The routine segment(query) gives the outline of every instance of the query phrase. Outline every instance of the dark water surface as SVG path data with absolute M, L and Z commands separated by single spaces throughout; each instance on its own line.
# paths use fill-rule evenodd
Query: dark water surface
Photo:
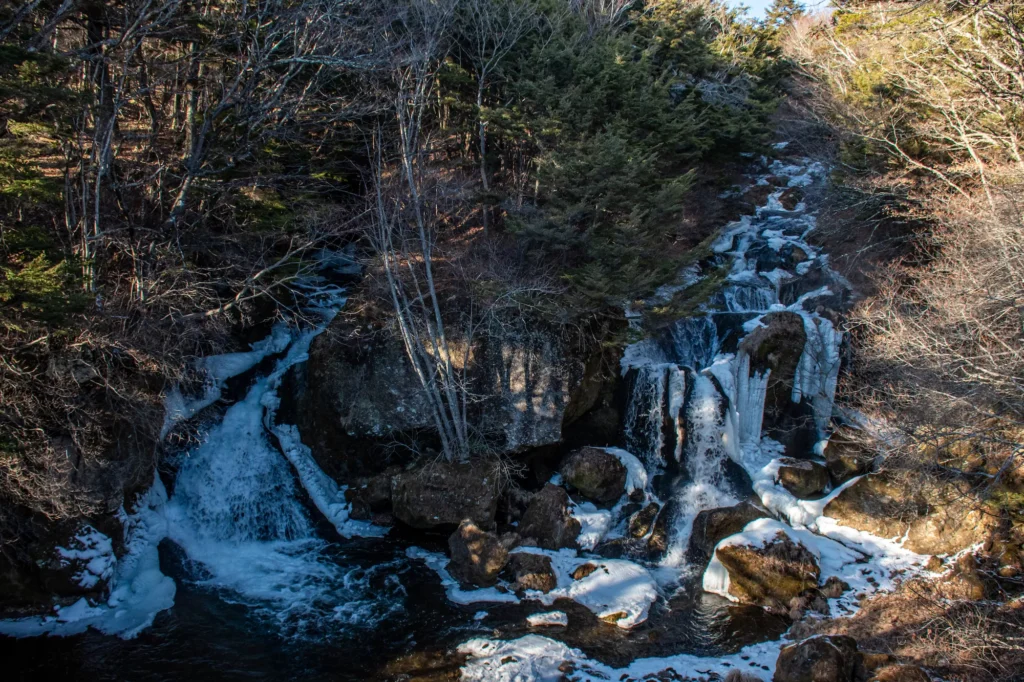
M 299 629 L 256 604 L 241 604 L 229 593 L 196 584 L 197 572 L 171 542 L 161 544 L 161 568 L 178 583 L 174 607 L 159 614 L 152 626 L 130 641 L 92 631 L 74 637 L 0 638 L 3 680 L 332 680 L 457 679 L 460 660 L 453 652 L 458 643 L 474 637 L 514 638 L 533 632 L 561 640 L 608 664 L 620 666 L 635 658 L 686 653 L 713 655 L 730 652 L 753 642 L 777 638 L 789 622 L 765 616 L 759 609 L 736 608 L 719 598 L 702 593 L 697 583 L 685 585 L 672 597 L 653 604 L 649 620 L 629 631 L 601 622 L 588 610 L 564 599 L 551 608 L 532 602 L 508 605 L 478 604 L 460 606 L 449 603 L 435 573 L 418 562 L 404 557 L 405 542 L 367 539 L 330 544 L 329 556 L 347 568 L 365 569 L 368 575 L 354 574 L 381 592 L 381 605 L 364 622 L 316 623 Z M 524 623 L 527 614 L 559 608 L 569 615 L 569 628 L 531 628 Z M 482 621 L 472 617 L 482 610 L 489 613 Z M 390 575 L 396 577 L 402 586 L 396 591 Z

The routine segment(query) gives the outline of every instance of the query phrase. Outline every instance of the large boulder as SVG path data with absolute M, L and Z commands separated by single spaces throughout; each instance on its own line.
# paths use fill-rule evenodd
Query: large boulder
M 476 461 L 470 463 L 458 464 L 437 462 L 415 469 L 398 473 L 391 478 L 391 495 L 393 515 L 399 521 L 415 528 L 425 529 L 458 526 L 465 518 L 488 530 L 494 526 L 499 493 L 498 474 L 492 462 Z
M 792 397 L 796 371 L 805 348 L 807 336 L 803 319 L 799 314 L 787 310 L 768 314 L 761 318 L 761 325 L 745 336 L 738 346 L 738 352 L 745 354 L 750 358 L 750 373 L 770 371 L 763 415 L 763 427 L 771 437 L 785 446 L 785 454 L 792 457 L 801 457 L 812 451 L 817 438 L 817 429 L 812 408 L 805 400 L 794 404 Z
M 497 581 L 498 574 L 504 569 L 509 560 L 508 548 L 497 535 L 483 530 L 470 520 L 465 520 L 449 538 L 448 542 L 451 559 L 447 566 L 448 572 L 462 584 L 484 587 L 492 585 Z
M 694 518 L 687 553 L 687 560 L 694 564 L 705 565 L 710 560 L 715 547 L 724 538 L 740 532 L 751 521 L 769 516 L 767 511 L 749 501 L 745 501 L 735 506 L 710 509 L 702 511 Z
M 66 535 L 57 535 L 52 540 L 52 544 L 42 545 L 41 555 L 36 564 L 43 587 L 52 594 L 63 597 L 90 596 L 96 597 L 105 593 L 116 564 L 113 540 L 108 535 L 96 529 L 93 525 L 84 522 L 76 525 Z
M 295 420 L 304 434 L 310 434 L 310 447 L 322 469 L 336 479 L 376 473 L 392 462 L 381 456 L 386 447 L 396 442 L 415 443 L 422 449 L 436 446 L 439 437 L 428 397 L 410 364 L 401 337 L 393 330 L 388 312 L 366 312 L 359 318 L 339 316 L 311 345 L 308 363 L 289 375 L 288 385 L 298 396 L 283 407 L 283 415 Z M 449 344 L 458 372 L 465 377 L 472 399 L 467 416 L 475 433 L 483 435 L 493 449 L 511 454 L 560 443 L 564 427 L 588 412 L 599 401 L 604 350 L 592 340 L 601 334 L 584 334 L 520 318 L 469 341 L 450 337 Z
M 554 550 L 565 548 L 578 548 L 577 539 L 581 530 L 580 522 L 570 514 L 571 503 L 569 497 L 564 489 L 549 483 L 534 495 L 518 527 L 518 532 L 522 537 L 536 541 L 539 547 Z
M 561 471 L 565 483 L 588 499 L 600 503 L 608 503 L 618 501 L 624 493 L 627 476 L 627 470 L 618 457 L 600 448 L 586 447 L 571 453 L 562 466 Z
M 968 483 L 956 481 L 935 481 L 919 474 L 901 477 L 885 472 L 867 475 L 846 488 L 825 507 L 824 514 L 847 526 L 886 538 L 905 537 L 903 547 L 921 554 L 954 554 L 965 548 L 988 539 L 995 531 L 999 523 L 999 515 L 977 499 Z
M 533 590 L 548 593 L 557 586 L 557 578 L 549 556 L 518 551 L 510 555 L 509 567 L 514 577 L 516 591 Z
M 825 466 L 817 462 L 809 460 L 800 460 L 789 458 L 782 458 L 776 477 L 777 482 L 796 497 L 802 499 L 813 499 L 821 497 L 827 490 L 830 482 L 829 473 Z
M 762 545 L 730 544 L 719 545 L 715 551 L 715 557 L 728 574 L 728 594 L 739 603 L 759 606 L 770 612 L 784 614 L 789 612 L 791 603 L 807 591 L 818 589 L 820 570 L 815 557 L 807 548 L 791 539 L 788 534 L 781 531 Z
M 809 638 L 797 643 L 782 647 L 776 665 L 773 682 L 855 682 L 859 671 L 859 656 L 856 640 L 848 636 L 838 635 L 827 636 L 823 635 Z

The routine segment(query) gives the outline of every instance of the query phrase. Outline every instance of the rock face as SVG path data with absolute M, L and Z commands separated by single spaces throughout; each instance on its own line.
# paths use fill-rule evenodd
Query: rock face
M 552 550 L 578 547 L 577 538 L 581 529 L 579 521 L 570 515 L 570 500 L 565 490 L 549 483 L 533 497 L 518 527 L 518 531 L 522 537 L 535 540 L 540 547 Z
M 817 462 L 806 460 L 797 460 L 790 458 L 783 458 L 782 463 L 778 470 L 777 479 L 782 486 L 796 497 L 802 499 L 812 499 L 821 497 L 828 489 L 830 480 L 828 471 L 825 466 Z
M 781 648 L 772 682 L 854 682 L 857 674 L 859 657 L 856 641 L 851 637 L 839 635 L 817 636 Z
M 511 554 L 509 567 L 514 576 L 516 591 L 529 590 L 535 590 L 545 593 L 549 592 L 557 586 L 557 579 L 549 557 L 520 551 Z
M 999 517 L 973 498 L 969 487 L 962 483 L 948 482 L 938 483 L 918 478 L 912 481 L 902 481 L 886 472 L 865 476 L 844 490 L 825 507 L 824 514 L 847 526 L 887 538 L 907 536 L 903 546 L 912 551 L 923 554 L 952 554 L 988 538 L 998 525 Z
M 739 345 L 738 351 L 749 355 L 751 372 L 763 372 L 770 369 L 764 412 L 763 427 L 771 437 L 784 445 L 786 454 L 792 457 L 800 457 L 811 451 L 817 436 L 812 407 L 805 402 L 793 403 L 792 398 L 795 375 L 807 338 L 802 317 L 797 313 L 785 311 L 767 314 L 762 319 L 762 325 L 747 335 Z
M 310 436 L 310 447 L 322 470 L 336 478 L 376 473 L 384 459 L 379 456 L 383 445 L 399 440 L 412 440 L 432 446 L 437 437 L 429 401 L 410 365 L 401 339 L 384 323 L 367 318 L 356 322 L 340 316 L 312 344 L 307 365 L 291 382 L 298 393 L 293 410 L 301 430 Z M 480 333 L 467 350 L 463 341 L 449 339 L 460 371 L 465 371 L 471 393 L 480 399 L 473 401 L 468 417 L 476 432 L 484 435 L 494 448 L 508 454 L 560 443 L 564 426 L 588 412 L 599 399 L 601 381 L 593 375 L 600 373 L 603 350 L 589 340 L 591 335 L 571 334 L 560 328 L 519 320 L 492 333 Z
M 497 476 L 492 464 L 485 462 L 476 462 L 465 464 L 453 464 L 438 462 L 414 470 L 397 473 L 391 479 L 391 495 L 394 518 L 410 526 L 422 529 L 457 526 L 465 519 L 469 519 L 481 527 L 488 529 L 493 527 L 499 494 Z
M 689 561 L 696 564 L 705 565 L 710 559 L 715 547 L 722 539 L 739 532 L 751 521 L 770 516 L 766 511 L 749 502 L 743 502 L 738 505 L 701 511 L 695 518 L 689 542 L 687 557 Z
M 383 512 L 389 509 L 392 501 L 392 478 L 401 472 L 397 467 L 392 467 L 390 470 L 375 476 L 357 479 L 346 489 L 345 494 L 346 501 L 351 505 L 350 517 L 357 520 L 370 520 L 376 512 Z
M 806 591 L 817 589 L 820 571 L 814 556 L 805 547 L 796 543 L 781 531 L 761 548 L 744 545 L 729 545 L 715 549 L 715 555 L 729 573 L 729 593 L 741 603 L 759 606 L 773 613 L 788 613 L 791 602 Z
M 448 542 L 451 559 L 447 567 L 448 572 L 461 583 L 481 587 L 493 585 L 509 560 L 509 552 L 499 537 L 480 528 L 470 520 L 465 520 L 449 538 Z
M 561 472 L 566 483 L 588 499 L 600 503 L 616 502 L 624 494 L 627 475 L 626 468 L 617 457 L 599 448 L 586 447 L 573 452 L 566 460 L 562 467 Z

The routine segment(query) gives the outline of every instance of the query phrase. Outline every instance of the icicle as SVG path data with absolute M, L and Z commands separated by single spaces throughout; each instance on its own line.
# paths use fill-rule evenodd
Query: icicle
M 795 373 L 793 390 L 791 397 L 794 403 L 806 398 L 811 402 L 819 435 L 824 433 L 830 421 L 840 366 L 840 346 L 842 339 L 842 332 L 835 329 L 831 321 L 816 314 L 802 313 L 807 340 Z
M 732 398 L 736 414 L 739 446 L 759 443 L 761 436 L 761 430 L 770 370 L 750 373 L 750 359 L 746 352 L 741 352 L 734 361 L 735 381 L 735 394 Z

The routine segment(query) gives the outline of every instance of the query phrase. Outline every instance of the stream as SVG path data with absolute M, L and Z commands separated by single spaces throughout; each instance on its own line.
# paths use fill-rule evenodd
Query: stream
M 249 387 L 204 431 L 200 444 L 176 457 L 174 480 L 155 478 L 153 488 L 125 519 L 127 555 L 113 569 L 111 597 L 106 604 L 79 602 L 44 618 L 0 622 L 0 649 L 8 679 L 166 680 L 170 679 L 377 680 L 418 678 L 457 679 L 467 651 L 454 653 L 461 643 L 505 640 L 531 643 L 540 662 L 544 647 L 566 645 L 597 665 L 619 669 L 641 659 L 688 655 L 687 661 L 742 655 L 743 648 L 777 640 L 789 626 L 788 619 L 738 605 L 703 589 L 702 571 L 687 564 L 686 551 L 694 517 L 702 510 L 733 505 L 755 494 L 778 515 L 796 525 L 800 508 L 757 474 L 779 453 L 771 440 L 761 440 L 767 376 L 749 372 L 749 359 L 737 351 L 737 341 L 756 328 L 761 314 L 785 309 L 801 314 L 808 337 L 793 399 L 812 406 L 819 437 L 824 439 L 835 391 L 840 334 L 806 302 L 834 293 L 825 284 L 788 300 L 784 282 L 828 269 L 827 258 L 804 241 L 816 224 L 804 206 L 782 208 L 779 188 L 756 213 L 723 228 L 709 263 L 682 273 L 679 291 L 715 270 L 728 272 L 720 289 L 698 315 L 680 320 L 628 348 L 621 364 L 628 397 L 621 444 L 641 462 L 651 482 L 646 493 L 672 513 L 667 551 L 655 560 L 633 559 L 652 577 L 658 593 L 642 621 L 631 629 L 607 624 L 583 604 L 563 599 L 549 607 L 532 600 L 455 599 L 430 562 L 416 559 L 444 552 L 446 536 L 413 538 L 349 519 L 342 489 L 318 470 L 294 426 L 276 423 L 279 385 L 289 368 L 305 360 L 311 343 L 345 302 L 341 289 L 312 292 L 309 308 L 322 322 L 301 328 L 278 327 L 252 350 L 205 360 L 211 382 L 203 396 L 168 398 L 168 428 L 219 400 L 227 379 L 251 373 Z M 824 169 L 804 159 L 793 166 L 775 162 L 753 179 L 759 183 L 770 174 L 788 176 L 790 188 L 823 182 Z M 517 678 L 470 666 L 464 675 L 471 679 L 546 679 L 539 663 L 523 661 Z M 531 628 L 525 617 L 556 609 L 568 614 L 569 628 Z M 792 271 L 758 268 L 776 255 L 797 248 L 808 257 Z M 610 518 L 606 538 L 622 534 L 625 518 Z

